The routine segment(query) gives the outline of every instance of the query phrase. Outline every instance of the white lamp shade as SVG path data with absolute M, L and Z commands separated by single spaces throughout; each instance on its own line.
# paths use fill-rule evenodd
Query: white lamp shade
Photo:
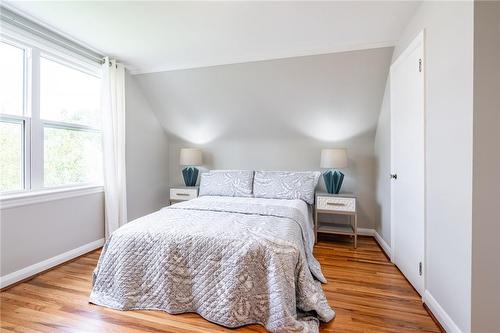
M 343 168 L 347 167 L 347 154 L 346 149 L 321 149 L 321 157 L 320 168 Z
M 198 166 L 202 164 L 202 154 L 201 150 L 194 148 L 182 148 L 180 151 L 180 165 L 185 166 Z

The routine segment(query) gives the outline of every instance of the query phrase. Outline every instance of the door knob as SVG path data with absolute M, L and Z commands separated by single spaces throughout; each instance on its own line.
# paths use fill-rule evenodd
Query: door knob
M 397 178 L 397 174 L 392 174 L 391 173 L 390 178 L 396 180 Z

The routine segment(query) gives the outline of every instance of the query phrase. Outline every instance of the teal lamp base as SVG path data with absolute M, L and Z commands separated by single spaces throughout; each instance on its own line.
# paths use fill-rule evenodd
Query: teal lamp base
M 344 176 L 343 172 L 330 170 L 323 173 L 323 176 L 327 192 L 331 194 L 338 194 L 340 191 L 343 182 Z
M 193 167 L 185 167 L 182 171 L 182 173 L 185 185 L 188 186 L 195 186 L 197 181 L 198 175 L 199 172 L 197 168 Z

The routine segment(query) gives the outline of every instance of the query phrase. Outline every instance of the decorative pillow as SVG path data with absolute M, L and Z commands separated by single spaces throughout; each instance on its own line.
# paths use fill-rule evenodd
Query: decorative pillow
M 316 185 L 320 176 L 320 172 L 297 172 L 275 171 L 256 171 L 254 177 L 253 192 L 255 197 L 265 198 L 288 199 L 300 199 L 309 204 L 313 204 Z
M 213 170 L 201 175 L 199 194 L 201 196 L 207 195 L 241 197 L 252 197 L 253 171 L 239 170 Z

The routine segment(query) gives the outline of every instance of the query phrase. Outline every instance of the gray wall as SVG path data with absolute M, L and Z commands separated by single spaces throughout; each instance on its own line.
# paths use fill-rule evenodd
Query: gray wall
M 259 141 L 230 140 L 214 142 L 201 146 L 206 162 L 204 168 L 209 169 L 292 170 L 319 170 L 320 149 L 334 146 L 341 147 L 347 147 L 349 154 L 349 168 L 344 170 L 345 176 L 342 191 L 356 193 L 359 199 L 359 213 L 358 218 L 360 227 L 369 228 L 374 228 L 375 222 L 373 159 L 373 139 L 371 135 L 366 137 L 354 138 L 344 142 L 338 142 L 334 145 L 330 145 L 310 139 Z M 170 164 L 170 179 L 173 179 L 172 184 L 182 184 L 181 168 L 178 164 L 179 149 L 190 145 L 188 143 L 176 142 L 170 144 L 170 160 L 175 162 Z M 324 183 L 320 178 L 320 188 L 324 189 Z
M 472 254 L 472 332 L 484 333 L 498 331 L 500 327 L 500 289 L 498 283 L 500 279 L 500 243 L 498 239 L 500 232 L 500 114 L 500 2 L 475 1 L 474 6 L 474 144 L 473 199 Z
M 0 225 L 1 235 L 0 244 L 1 254 L 0 277 L 79 247 L 97 240 L 104 238 L 104 216 L 103 193 L 93 194 L 29 205 L 9 208 L 2 208 L 0 212 L 1 220 Z
M 471 240 L 472 218 L 472 141 L 473 89 L 473 2 L 423 2 L 403 33 L 395 49 L 393 59 L 395 60 L 421 30 L 425 29 L 425 67 L 426 149 L 426 266 L 426 290 L 444 310 L 462 332 L 469 332 L 471 321 Z M 390 118 L 381 113 L 377 136 L 383 138 L 386 146 L 390 140 Z M 387 151 L 379 151 L 379 158 L 387 158 Z M 382 195 L 384 201 L 390 200 L 390 191 Z M 382 229 L 388 228 L 383 224 Z
M 374 148 L 375 156 L 376 182 L 376 190 L 377 220 L 376 231 L 390 247 L 391 245 L 391 180 L 389 176 L 391 173 L 391 136 L 390 89 L 390 77 L 388 77 L 386 83 L 384 96 L 380 111 L 375 138 Z
M 169 196 L 168 183 L 168 143 L 166 134 L 144 96 L 134 77 L 127 73 L 126 78 L 126 149 L 127 195 L 128 219 L 129 221 L 147 214 L 167 205 Z
M 179 148 L 197 146 L 204 150 L 205 168 L 235 169 L 319 170 L 320 148 L 343 147 L 348 148 L 349 166 L 345 171 L 346 178 L 343 190 L 359 194 L 360 226 L 374 228 L 376 209 L 375 204 L 373 143 L 376 124 L 384 90 L 392 48 L 381 48 L 369 50 L 238 64 L 140 75 L 135 76 L 157 116 L 169 135 L 169 180 L 171 185 L 177 185 L 182 183 L 178 158 Z

